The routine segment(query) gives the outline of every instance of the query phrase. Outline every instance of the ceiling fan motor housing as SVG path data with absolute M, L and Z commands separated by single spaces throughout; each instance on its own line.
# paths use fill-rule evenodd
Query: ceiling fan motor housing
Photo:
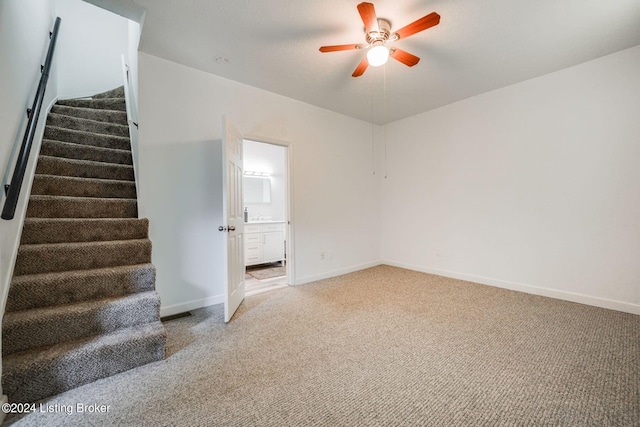
M 373 32 L 366 33 L 366 40 L 368 45 L 373 45 L 377 42 L 385 43 L 390 39 L 391 35 L 391 25 L 389 21 L 384 19 L 377 19 L 379 30 L 379 32 Z

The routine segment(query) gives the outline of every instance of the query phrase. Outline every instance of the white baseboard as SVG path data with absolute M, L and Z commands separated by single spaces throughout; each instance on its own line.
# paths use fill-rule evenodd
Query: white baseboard
M 368 268 L 375 267 L 384 263 L 380 261 L 374 261 L 372 262 L 366 263 L 341 269 L 331 271 L 315 275 L 308 276 L 300 278 L 296 278 L 295 285 L 301 285 L 309 283 L 316 281 L 334 277 L 341 275 L 350 273 Z
M 182 303 L 169 306 L 161 306 L 160 311 L 160 317 L 164 317 L 186 312 L 192 310 L 209 306 L 224 303 L 224 294 L 219 294 L 221 295 L 217 295 L 205 298 Z
M 634 314 L 640 315 L 640 305 L 626 302 L 613 300 L 560 290 L 507 281 L 480 276 L 407 264 L 400 262 L 386 260 L 381 263 L 401 268 L 467 281 L 512 290 L 569 301 Z
M 160 317 L 165 317 L 186 312 L 192 310 L 218 304 L 224 303 L 224 294 L 217 295 L 205 298 L 168 306 L 161 306 L 160 311 Z M 380 260 L 368 263 L 362 264 L 342 269 L 332 271 L 295 280 L 295 285 L 300 285 L 353 272 L 380 265 Z
M 412 265 L 400 262 L 386 260 L 384 261 L 375 261 L 319 274 L 300 278 L 295 281 L 295 285 L 301 285 L 346 274 L 380 265 L 387 265 L 471 282 L 506 289 L 573 302 L 640 315 L 640 305 L 626 302 L 613 300 L 554 289 L 507 281 L 480 276 L 421 266 Z M 220 294 L 210 297 L 165 307 L 161 307 L 160 313 L 161 317 L 169 316 L 208 306 L 224 303 L 224 295 Z

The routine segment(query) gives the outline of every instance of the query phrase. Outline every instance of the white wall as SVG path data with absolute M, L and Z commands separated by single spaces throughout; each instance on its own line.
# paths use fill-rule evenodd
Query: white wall
M 1 188 L 10 183 L 17 156 L 23 139 L 27 124 L 26 110 L 32 106 L 41 75 L 40 67 L 44 62 L 49 45 L 49 33 L 53 28 L 54 20 L 51 3 L 39 0 L 4 0 L 0 4 L 0 90 L 0 166 L 3 174 Z M 43 132 L 46 115 L 57 95 L 56 86 L 56 70 L 57 58 L 54 54 L 54 61 L 50 70 L 49 79 L 27 167 L 17 208 L 13 220 L 0 220 L 0 316 L 4 311 L 5 300 L 12 273 L 32 180 Z M 0 206 L 4 206 L 5 192 L 0 190 Z
M 271 188 L 271 203 L 251 203 L 245 202 L 244 206 L 248 208 L 249 219 L 256 216 L 265 217 L 275 221 L 285 221 L 286 217 L 286 147 L 276 145 L 245 140 L 243 147 L 243 162 L 245 171 L 268 172 Z
M 22 142 L 27 122 L 26 109 L 31 108 L 40 77 L 40 66 L 44 61 L 49 44 L 48 32 L 52 30 L 54 21 L 51 2 L 40 0 L 1 0 L 0 5 L 0 164 L 2 178 L 1 188 L 11 181 L 11 174 L 15 165 L 18 148 Z M 34 142 L 17 209 L 13 220 L 0 220 L 0 318 L 3 316 L 7 292 L 11 278 L 28 198 L 33 171 L 43 129 L 42 125 L 37 128 Z M 56 67 L 54 62 L 51 71 L 39 122 L 43 123 L 51 103 L 56 96 Z M 5 197 L 4 191 L 0 191 L 0 207 L 4 206 Z
M 216 230 L 220 223 L 219 169 L 221 129 L 222 115 L 226 114 L 245 136 L 258 140 L 291 142 L 292 155 L 293 219 L 296 261 L 294 281 L 298 284 L 377 264 L 379 257 L 379 182 L 371 172 L 371 124 L 199 71 L 140 52 L 139 57 L 139 113 L 140 127 L 139 158 L 140 166 L 139 199 L 141 215 L 150 218 L 150 236 L 154 245 L 153 261 L 157 269 L 157 288 L 162 298 L 163 316 L 220 301 L 223 290 L 221 252 L 223 235 Z M 333 259 L 320 261 L 319 252 L 333 251 Z
M 60 34 L 59 43 L 58 91 L 61 98 L 84 97 L 115 88 L 123 84 L 121 61 L 121 55 L 129 56 L 129 20 L 120 16 L 80 0 L 55 0 L 55 12 L 63 21 Z
M 381 199 L 382 259 L 392 264 L 493 285 L 633 312 L 640 313 L 640 76 L 640 46 L 558 72 L 468 99 L 388 125 L 389 156 L 388 163 L 389 178 L 383 183 Z
M 132 20 L 128 20 L 128 51 L 124 58 L 128 71 L 124 74 L 122 78 L 125 82 L 125 96 L 127 100 L 127 119 L 129 126 L 129 132 L 132 155 L 132 159 L 136 180 L 136 187 L 138 183 L 137 175 L 139 167 L 138 160 L 138 129 L 136 125 L 138 121 L 138 49 L 141 33 L 141 24 Z
M 138 50 L 141 34 L 141 24 L 132 20 L 128 20 L 128 51 L 126 57 L 127 63 L 129 67 L 129 73 L 130 85 L 133 90 L 130 94 L 132 104 L 132 120 L 137 121 L 137 116 L 138 106 L 137 102 L 138 96 Z

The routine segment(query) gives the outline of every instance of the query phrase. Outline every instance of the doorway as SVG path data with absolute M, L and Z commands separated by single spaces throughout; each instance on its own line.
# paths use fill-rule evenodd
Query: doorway
M 243 142 L 243 170 L 244 244 L 245 276 L 245 294 L 249 296 L 287 286 L 290 266 L 289 237 L 289 216 L 288 212 L 289 200 L 289 158 L 287 146 L 246 139 Z

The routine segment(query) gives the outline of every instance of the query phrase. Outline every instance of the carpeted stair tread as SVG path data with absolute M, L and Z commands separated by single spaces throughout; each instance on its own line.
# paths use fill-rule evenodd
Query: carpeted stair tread
M 128 125 L 124 125 L 105 122 L 95 120 L 64 115 L 54 113 L 50 113 L 47 117 L 46 125 L 55 127 L 102 134 L 125 137 L 125 138 L 129 136 L 129 129 Z
M 112 110 L 126 111 L 126 104 L 124 98 L 106 98 L 104 99 L 80 99 L 58 100 L 57 105 L 76 107 L 85 108 L 92 108 Z
M 99 147 L 123 150 L 130 150 L 130 141 L 128 137 L 116 136 L 102 134 L 57 127 L 48 125 L 45 127 L 44 138 L 47 139 Z
M 122 199 L 102 198 L 61 196 L 35 195 L 30 197 L 28 206 L 26 216 L 32 218 L 137 218 L 137 199 Z
M 33 182 L 31 194 L 38 195 L 70 196 L 81 197 L 94 197 L 132 199 L 136 198 L 136 189 L 135 182 L 131 181 L 112 180 L 95 178 L 72 177 L 51 175 L 36 174 Z
M 136 187 L 123 86 L 89 98 L 58 101 L 48 116 L 37 164 L 12 279 L 8 292 L 2 329 L 3 374 L 2 379 L 3 390 L 12 402 L 33 402 L 75 387 L 151 362 L 163 359 L 167 336 L 159 319 L 160 298 L 155 289 L 156 270 L 151 261 L 152 244 L 148 237 L 148 219 L 138 219 Z
M 149 363 L 162 360 L 164 356 L 164 349 L 166 342 L 166 333 L 161 323 L 155 322 L 115 331 L 111 333 L 60 344 L 43 349 L 38 349 L 13 354 L 4 358 L 2 376 L 3 391 L 9 398 L 11 402 L 34 402 L 76 387 Z
M 126 111 L 114 110 L 109 110 L 93 108 L 89 108 L 75 107 L 55 104 L 51 110 L 52 113 L 75 117 L 82 118 L 108 123 L 113 123 L 128 126 Z
M 122 296 L 139 292 L 151 291 L 155 289 L 155 268 L 152 263 L 110 267 L 98 269 L 81 270 L 14 276 L 12 280 L 7 301 L 6 312 L 25 310 L 41 307 L 46 307 Z
M 119 240 L 142 239 L 148 238 L 148 220 L 143 218 L 25 218 L 20 244 L 62 243 Z
M 69 159 L 51 156 L 41 155 L 38 159 L 36 174 L 65 176 L 119 180 L 124 181 L 134 181 L 135 178 L 134 173 L 133 166 L 85 160 Z
M 14 269 L 14 276 L 22 275 L 73 270 L 93 269 L 106 267 L 147 263 L 151 262 L 151 241 L 147 239 L 125 240 L 97 242 L 83 242 L 34 244 L 20 245 Z
M 157 291 L 153 290 L 119 297 L 48 307 L 5 313 L 2 326 L 3 346 L 3 357 L 13 353 L 96 335 L 112 332 L 119 329 L 157 321 L 159 315 L 160 299 Z
M 124 98 L 125 96 L 124 86 L 121 86 L 114 89 L 109 90 L 92 96 L 91 98 L 93 99 L 114 98 Z
M 44 139 L 41 146 L 40 155 L 79 160 L 84 160 L 100 162 L 110 164 L 115 164 L 132 165 L 132 157 L 130 149 L 123 150 L 92 146 L 67 142 Z

